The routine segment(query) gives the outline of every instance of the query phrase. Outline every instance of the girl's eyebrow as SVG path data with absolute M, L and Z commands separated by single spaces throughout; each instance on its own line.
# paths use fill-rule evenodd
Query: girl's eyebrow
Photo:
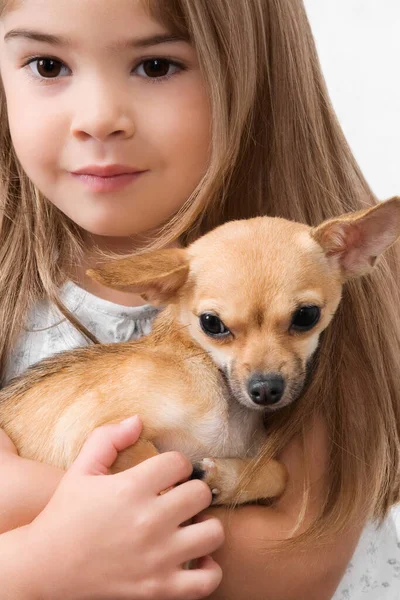
M 39 42 L 43 42 L 55 45 L 62 46 L 70 45 L 70 41 L 66 38 L 44 33 L 36 32 L 32 30 L 22 29 L 13 29 L 6 33 L 4 37 L 4 41 L 7 41 L 20 38 L 23 38 Z
M 73 45 L 70 39 L 65 37 L 39 32 L 27 29 L 13 29 L 5 34 L 4 39 L 6 41 L 21 38 L 63 47 Z M 137 38 L 130 40 L 122 41 L 112 45 L 112 49 L 136 48 L 139 49 L 161 44 L 175 42 L 186 42 L 189 40 L 182 36 L 167 34 L 160 34 L 144 38 Z

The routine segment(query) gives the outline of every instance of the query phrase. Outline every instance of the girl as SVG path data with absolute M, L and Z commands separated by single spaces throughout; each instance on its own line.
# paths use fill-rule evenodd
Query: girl
M 1 234 L 0 355 L 3 383 L 42 357 L 84 343 L 127 340 L 148 331 L 154 311 L 133 294 L 111 292 L 87 280 L 85 270 L 95 265 L 98 251 L 125 253 L 149 247 L 184 244 L 226 220 L 268 213 L 313 224 L 331 216 L 370 205 L 375 201 L 348 148 L 330 106 L 301 0 L 131 0 L 82 2 L 78 0 L 2 0 L 0 65 L 3 88 L 1 141 L 4 212 Z M 211 511 L 227 522 L 225 546 L 215 555 L 225 574 L 221 586 L 210 597 L 216 600 L 257 600 L 267 596 L 274 600 L 363 598 L 396 599 L 399 552 L 390 508 L 399 498 L 399 356 L 400 343 L 398 275 L 394 249 L 370 278 L 347 285 L 341 309 L 323 339 L 310 386 L 301 401 L 269 422 L 266 455 L 279 454 L 290 472 L 287 490 L 275 507 L 244 507 L 231 513 Z M 14 459 L 13 481 L 0 501 L 4 530 L 28 523 L 44 508 L 60 480 L 59 471 Z M 367 544 L 371 542 L 382 558 L 382 571 Z M 18 501 L 23 480 L 27 501 L 23 507 Z M 358 547 L 343 582 L 338 586 L 359 541 Z M 379 531 L 371 523 L 384 522 Z M 91 587 L 93 598 L 100 592 Z

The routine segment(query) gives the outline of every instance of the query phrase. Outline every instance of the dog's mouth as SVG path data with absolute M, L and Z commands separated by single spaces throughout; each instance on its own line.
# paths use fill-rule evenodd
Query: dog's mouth
M 237 382 L 232 381 L 228 373 L 228 369 L 225 367 L 219 367 L 218 369 L 221 376 L 223 386 L 225 389 L 225 395 L 227 400 L 230 405 L 240 405 L 250 410 L 257 412 L 261 412 L 260 407 L 253 403 L 251 404 L 248 398 L 246 399 L 245 395 L 243 395 L 241 388 L 235 383 Z
M 220 373 L 224 388 L 227 399 L 230 404 L 239 404 L 250 410 L 258 412 L 263 412 L 263 407 L 257 406 L 253 401 L 252 403 L 246 393 L 245 395 L 242 390 L 240 385 L 235 381 L 233 381 L 229 375 L 228 370 L 226 366 L 220 367 L 218 369 Z
M 250 396 L 247 390 L 247 384 L 236 380 L 230 376 L 227 367 L 219 368 L 219 370 L 230 400 L 239 404 L 250 410 L 257 412 L 271 413 L 291 404 L 297 400 L 302 394 L 309 379 L 308 363 L 306 369 L 296 375 L 296 378 L 290 379 L 285 378 L 285 389 L 283 394 L 279 401 L 267 404 L 260 404 L 255 402 Z
M 218 365 L 218 369 L 220 373 L 222 382 L 228 402 L 238 404 L 249 410 L 266 414 L 271 414 L 295 402 L 302 396 L 309 386 L 312 380 L 318 364 L 319 350 L 320 344 L 317 348 L 306 360 L 305 363 L 300 360 L 297 361 L 295 371 L 290 378 L 277 370 L 274 375 L 283 380 L 284 384 L 284 390 L 278 401 L 266 404 L 258 403 L 251 396 L 249 392 L 249 380 L 252 376 L 247 376 L 247 380 L 236 379 L 234 375 L 235 364 Z

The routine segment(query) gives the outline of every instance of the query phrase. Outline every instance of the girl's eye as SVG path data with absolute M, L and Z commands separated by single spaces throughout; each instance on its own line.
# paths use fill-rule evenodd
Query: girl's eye
M 166 78 L 174 74 L 180 70 L 180 67 L 175 63 L 170 60 L 161 58 L 155 58 L 149 59 L 143 61 L 135 70 L 138 75 L 144 77 L 154 79 Z
M 41 58 L 36 58 L 29 61 L 28 65 L 33 73 L 37 76 L 44 79 L 53 79 L 66 76 L 70 74 L 70 70 L 64 65 L 60 61 L 50 58 L 45 57 Z

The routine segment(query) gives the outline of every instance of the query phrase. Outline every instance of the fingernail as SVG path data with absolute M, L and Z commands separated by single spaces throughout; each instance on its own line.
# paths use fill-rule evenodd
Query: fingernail
M 120 424 L 124 427 L 129 428 L 130 428 L 138 423 L 139 419 L 140 418 L 136 415 L 123 420 Z

